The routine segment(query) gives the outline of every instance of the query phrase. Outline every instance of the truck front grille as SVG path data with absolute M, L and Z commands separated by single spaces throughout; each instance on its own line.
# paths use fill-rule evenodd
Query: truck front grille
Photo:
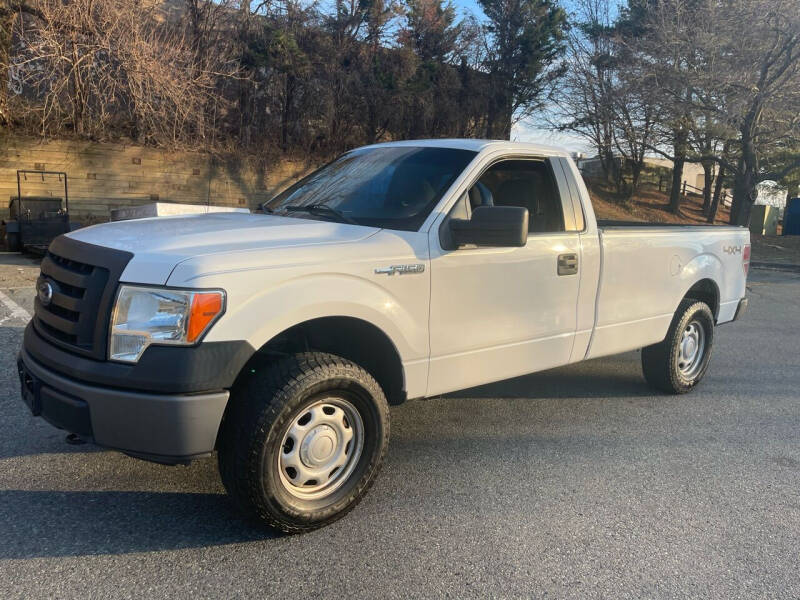
M 41 273 L 37 288 L 46 283 L 50 284 L 47 289 L 53 291 L 48 303 L 41 293 L 35 298 L 34 325 L 40 334 L 51 342 L 83 355 L 102 360 L 106 355 L 106 349 L 109 314 L 121 272 L 132 256 L 130 253 L 96 246 L 61 236 L 54 240 L 41 264 Z

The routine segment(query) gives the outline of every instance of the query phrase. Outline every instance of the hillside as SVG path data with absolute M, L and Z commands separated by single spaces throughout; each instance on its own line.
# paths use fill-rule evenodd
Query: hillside
M 620 201 L 608 184 L 601 183 L 587 179 L 587 183 L 597 219 L 622 220 L 643 222 L 668 223 L 706 224 L 706 219 L 702 214 L 702 196 L 689 195 L 682 200 L 680 214 L 676 215 L 669 211 L 669 198 L 666 192 L 659 192 L 656 185 L 649 183 L 644 183 L 632 199 L 626 202 Z M 720 205 L 714 224 L 727 224 L 729 217 L 729 209 Z

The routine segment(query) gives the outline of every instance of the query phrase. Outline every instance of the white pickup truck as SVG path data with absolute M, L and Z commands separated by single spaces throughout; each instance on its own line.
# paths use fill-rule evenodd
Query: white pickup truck
M 56 238 L 42 262 L 33 319 L 26 329 L 18 363 L 23 397 L 33 414 L 98 445 L 162 463 L 184 463 L 216 451 L 225 488 L 243 510 L 283 532 L 303 532 L 329 523 L 349 511 L 367 491 L 379 470 L 389 439 L 389 404 L 446 393 L 580 361 L 641 348 L 644 377 L 667 394 L 688 392 L 707 372 L 716 325 L 736 320 L 746 306 L 745 287 L 750 253 L 749 232 L 745 228 L 597 224 L 587 190 L 572 160 L 562 150 L 530 144 L 473 140 L 433 140 L 380 144 L 349 151 L 264 204 L 261 214 L 213 214 L 146 219 L 92 226 Z

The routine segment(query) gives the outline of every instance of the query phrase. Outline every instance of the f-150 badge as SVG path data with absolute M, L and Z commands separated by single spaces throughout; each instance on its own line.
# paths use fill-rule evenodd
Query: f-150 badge
M 403 275 L 404 274 L 415 274 L 424 272 L 425 267 L 424 264 L 406 264 L 404 265 L 393 265 L 386 267 L 375 268 L 374 271 L 377 274 L 386 274 L 390 276 L 397 274 Z

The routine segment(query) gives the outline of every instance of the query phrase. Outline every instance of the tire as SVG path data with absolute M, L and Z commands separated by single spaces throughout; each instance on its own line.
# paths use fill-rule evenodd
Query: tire
M 690 391 L 701 381 L 707 370 L 712 351 L 714 331 L 714 319 L 712 311 L 706 303 L 690 299 L 683 299 L 674 316 L 665 339 L 661 342 L 642 349 L 641 359 L 645 378 L 650 385 L 657 389 L 672 394 L 682 394 Z
M 276 362 L 262 370 L 250 370 L 234 388 L 221 428 L 218 446 L 218 462 L 223 483 L 228 493 L 243 512 L 287 534 L 307 532 L 334 522 L 354 508 L 367 492 L 378 474 L 388 445 L 390 424 L 388 404 L 380 386 L 363 368 L 344 358 L 324 353 L 301 353 Z

